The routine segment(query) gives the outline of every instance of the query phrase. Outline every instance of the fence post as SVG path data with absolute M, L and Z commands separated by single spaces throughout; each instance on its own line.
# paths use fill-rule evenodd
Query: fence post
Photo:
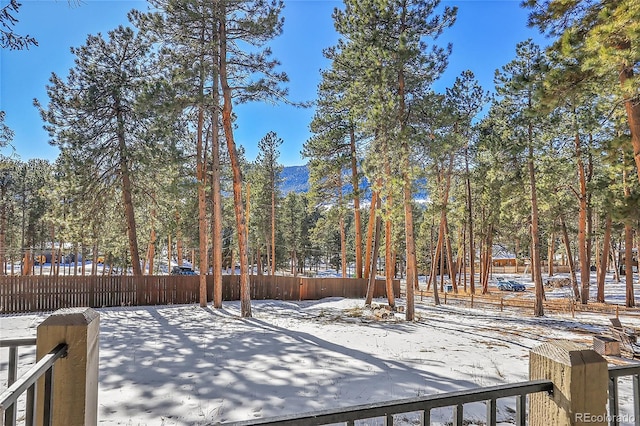
M 529 426 L 602 425 L 607 425 L 608 369 L 607 362 L 601 355 L 585 346 L 574 342 L 562 341 L 551 341 L 534 348 L 530 351 L 529 380 L 545 379 L 550 380 L 554 383 L 553 395 L 538 393 L 530 395 L 529 406 Z
M 52 387 L 53 391 L 52 426 L 93 426 L 97 425 L 99 349 L 99 313 L 90 308 L 69 308 L 56 311 L 41 323 L 37 329 L 37 358 L 40 359 L 59 343 L 66 343 L 68 347 L 68 356 L 55 362 Z M 44 378 L 38 382 L 36 405 L 37 424 L 43 424 L 44 412 Z

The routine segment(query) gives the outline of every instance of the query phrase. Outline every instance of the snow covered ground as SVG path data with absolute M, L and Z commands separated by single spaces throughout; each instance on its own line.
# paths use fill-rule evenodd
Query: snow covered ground
M 404 313 L 381 321 L 363 306 L 363 300 L 331 298 L 318 301 L 291 302 L 275 301 L 252 301 L 254 318 L 240 318 L 238 302 L 227 302 L 221 311 L 194 305 L 108 308 L 98 309 L 101 318 L 100 353 L 99 418 L 100 425 L 205 425 L 419 396 L 528 380 L 528 350 L 552 339 L 566 339 L 591 345 L 593 335 L 607 330 L 609 314 L 550 314 L 542 318 L 533 318 L 530 312 L 506 309 L 503 313 L 486 307 L 473 308 L 450 305 L 433 306 L 431 299 L 416 303 L 417 321 L 410 323 L 404 322 Z M 31 337 L 46 314 L 0 316 L 0 338 Z M 498 420 L 507 424 L 514 418 L 515 400 L 498 400 Z M 484 424 L 485 405 L 465 406 L 465 418 L 473 424 Z M 623 413 L 632 413 L 630 391 L 626 383 L 620 390 Z M 432 412 L 432 420 L 443 424 L 452 420 L 450 408 Z M 7 350 L 0 353 L 0 388 L 6 386 Z M 33 362 L 33 349 L 22 349 L 20 363 L 22 372 Z M 640 316 L 622 316 L 623 325 L 640 328 Z M 622 291 L 621 284 L 607 283 L 608 293 Z M 609 363 L 619 364 L 629 360 L 612 356 Z M 403 424 L 415 424 L 415 418 L 407 414 Z

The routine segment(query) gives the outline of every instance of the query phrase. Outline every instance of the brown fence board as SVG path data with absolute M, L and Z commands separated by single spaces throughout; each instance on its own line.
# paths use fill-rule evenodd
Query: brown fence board
M 92 307 L 134 306 L 199 303 L 199 276 L 61 276 L 37 275 L 35 276 L 0 276 L 0 314 L 42 311 L 52 311 L 63 308 L 87 306 Z M 316 300 L 327 297 L 363 298 L 366 296 L 367 281 L 363 279 L 341 278 L 315 278 L 284 276 L 251 275 L 250 280 L 251 299 L 256 300 Z M 224 275 L 222 283 L 224 301 L 240 300 L 239 275 Z M 375 280 L 374 297 L 386 297 L 385 280 Z M 213 301 L 213 276 L 207 277 L 207 289 L 208 301 Z M 394 294 L 400 296 L 400 282 L 394 279 Z

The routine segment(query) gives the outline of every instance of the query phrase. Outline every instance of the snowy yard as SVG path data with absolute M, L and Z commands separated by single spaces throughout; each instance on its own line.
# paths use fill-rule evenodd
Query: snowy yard
M 222 310 L 204 309 L 195 305 L 173 306 L 101 308 L 99 415 L 100 425 L 205 425 L 419 396 L 528 380 L 528 350 L 552 339 L 567 339 L 591 345 L 593 335 L 607 330 L 609 315 L 593 314 L 563 315 L 554 313 L 539 319 L 522 310 L 498 310 L 447 305 L 434 306 L 431 300 L 416 303 L 417 322 L 405 323 L 403 314 L 384 320 L 375 319 L 370 310 L 363 309 L 363 300 L 333 298 L 306 302 L 252 301 L 254 318 L 240 319 L 238 302 L 227 302 Z M 0 316 L 0 338 L 31 337 L 46 314 Z M 498 400 L 498 420 L 507 423 L 514 417 L 515 400 Z M 484 424 L 484 405 L 465 407 L 465 418 Z M 0 386 L 6 386 L 7 353 L 6 349 L 0 353 Z M 433 422 L 451 422 L 451 410 L 435 410 L 432 415 Z M 24 371 L 33 360 L 33 350 L 22 349 L 21 367 Z M 629 393 L 621 387 L 621 407 L 628 412 L 631 404 Z M 640 328 L 640 317 L 622 316 L 624 325 Z M 624 358 L 609 358 L 610 363 L 623 364 Z M 409 414 L 404 424 L 415 424 Z

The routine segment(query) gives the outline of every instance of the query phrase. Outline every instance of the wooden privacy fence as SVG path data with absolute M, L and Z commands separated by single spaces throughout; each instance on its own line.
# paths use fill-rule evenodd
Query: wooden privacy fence
M 0 276 L 0 314 L 42 311 L 52 311 L 63 308 L 80 307 L 98 307 L 188 304 L 199 302 L 199 276 L 179 276 L 174 276 L 35 276 Z M 256 300 L 272 299 L 277 300 L 316 300 L 327 297 L 362 298 L 366 297 L 367 281 L 363 279 L 343 278 L 314 278 L 279 276 L 259 276 L 250 276 L 251 299 Z M 224 275 L 223 280 L 223 301 L 240 300 L 239 276 Z M 386 297 L 385 280 L 375 280 L 374 297 Z M 207 301 L 213 300 L 213 276 L 207 276 Z M 394 280 L 393 285 L 396 298 L 400 295 L 400 280 Z

